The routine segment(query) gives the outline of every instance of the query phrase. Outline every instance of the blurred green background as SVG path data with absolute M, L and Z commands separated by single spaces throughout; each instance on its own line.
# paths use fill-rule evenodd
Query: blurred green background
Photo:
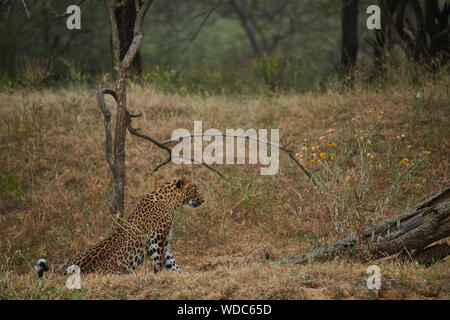
M 358 39 L 357 66 L 366 76 L 380 67 L 374 61 L 374 42 L 376 38 L 376 30 L 367 30 L 366 21 L 369 16 L 365 11 L 370 4 L 391 5 L 397 1 L 385 0 L 376 1 L 350 0 L 286 0 L 282 1 L 260 0 L 196 0 L 184 1 L 180 0 L 160 1 L 155 0 L 145 20 L 145 35 L 140 54 L 142 72 L 138 75 L 137 80 L 146 81 L 169 91 L 205 92 L 219 94 L 236 93 L 270 92 L 284 90 L 302 92 L 324 89 L 337 77 L 341 59 L 342 21 L 343 8 L 352 3 L 358 3 L 357 34 Z M 0 77 L 2 87 L 21 85 L 52 85 L 66 81 L 98 81 L 99 76 L 109 79 L 105 74 L 111 73 L 112 67 L 109 26 L 105 9 L 101 1 L 85 1 L 81 3 L 81 30 L 67 30 L 66 17 L 55 18 L 63 13 L 74 0 L 25 1 L 26 9 L 22 1 L 4 0 L 0 2 Z M 439 27 L 435 32 L 447 30 L 442 52 L 448 53 L 448 21 L 449 3 L 445 0 L 427 1 L 405 1 L 406 9 L 401 20 L 412 35 L 419 34 L 413 3 L 420 3 L 424 21 L 429 22 L 430 2 L 440 10 L 432 18 Z M 402 57 L 401 42 L 392 37 L 389 52 L 394 57 Z M 256 47 L 252 43 L 245 23 L 251 24 Z M 445 20 L 441 24 L 437 23 L 438 18 Z

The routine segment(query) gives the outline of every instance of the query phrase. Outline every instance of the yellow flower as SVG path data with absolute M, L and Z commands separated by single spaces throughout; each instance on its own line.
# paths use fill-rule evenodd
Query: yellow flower
M 327 158 L 326 157 L 326 153 L 322 152 L 321 154 L 320 152 L 320 157 L 323 159 Z
M 311 162 L 314 163 L 318 160 L 315 159 L 312 159 Z
M 335 156 L 335 155 L 333 152 L 331 155 L 330 153 L 330 158 L 333 160 Z
M 328 142 L 326 146 L 327 147 L 331 148 L 335 147 L 335 144 L 333 143 Z
M 406 163 L 407 165 L 409 161 L 405 155 L 403 159 L 402 158 L 402 163 L 406 165 Z

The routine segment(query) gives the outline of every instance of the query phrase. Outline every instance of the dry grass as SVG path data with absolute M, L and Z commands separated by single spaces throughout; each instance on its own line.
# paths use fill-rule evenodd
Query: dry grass
M 282 154 L 280 172 L 275 176 L 260 176 L 258 166 L 221 166 L 226 181 L 201 166 L 185 166 L 185 173 L 198 184 L 207 201 L 198 211 L 182 207 L 176 218 L 172 248 L 178 263 L 184 271 L 181 275 L 163 272 L 155 276 L 142 267 L 132 276 L 82 276 L 83 289 L 72 291 L 64 288 L 65 279 L 51 274 L 41 281 L 36 280 L 30 269 L 38 257 L 46 257 L 55 268 L 80 250 L 96 242 L 107 233 L 113 223 L 107 211 L 110 194 L 110 175 L 104 156 L 104 133 L 102 117 L 92 89 L 76 87 L 56 90 L 19 90 L 9 93 L 0 93 L 0 226 L 0 299 L 7 299 L 104 299 L 309 299 L 370 298 L 364 284 L 366 264 L 344 261 L 302 266 L 280 265 L 270 259 L 304 252 L 337 238 L 339 234 L 322 201 L 305 176 Z M 373 120 L 373 115 L 381 114 L 382 133 L 375 135 L 375 153 L 386 157 L 377 162 L 371 193 L 383 194 L 401 159 L 413 151 L 419 156 L 422 147 L 430 153 L 415 174 L 401 182 L 383 215 L 395 214 L 448 186 L 450 139 L 448 117 L 449 111 L 448 74 L 428 79 L 423 86 L 397 85 L 382 90 L 358 89 L 340 93 L 245 97 L 212 96 L 208 97 L 165 95 L 149 87 L 130 84 L 128 92 L 130 111 L 145 111 L 145 117 L 134 121 L 136 126 L 160 139 L 168 138 L 174 129 L 182 127 L 192 131 L 194 120 L 203 120 L 203 128 L 280 128 L 281 143 L 302 153 L 303 139 L 320 146 L 320 138 L 332 127 L 335 140 L 351 143 L 353 137 L 352 118 L 358 117 L 358 125 L 365 129 Z M 180 176 L 180 168 L 171 164 L 152 175 L 152 169 L 167 155 L 155 147 L 128 135 L 127 150 L 126 212 L 131 212 L 141 196 L 162 182 Z M 450 298 L 448 261 L 426 268 L 413 263 L 394 261 L 379 262 L 383 275 L 399 283 L 405 294 L 389 289 L 379 296 L 389 298 L 427 298 L 427 286 L 437 284 L 442 288 L 437 298 Z M 340 192 L 336 185 L 327 184 L 327 194 Z M 378 199 L 367 197 L 365 207 L 374 207 Z M 313 165 L 305 157 L 304 163 L 309 169 Z M 342 159 L 343 168 L 353 163 Z M 387 156 L 382 151 L 388 149 L 393 152 Z M 392 142 L 392 137 L 405 136 Z M 391 147 L 394 143 L 403 147 Z

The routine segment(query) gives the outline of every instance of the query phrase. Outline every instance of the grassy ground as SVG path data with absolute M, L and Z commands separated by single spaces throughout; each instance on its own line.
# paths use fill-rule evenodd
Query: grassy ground
M 81 85 L 59 89 L 16 89 L 0 94 L 0 299 L 180 299 L 247 299 L 337 299 L 372 298 L 365 285 L 367 263 L 340 261 L 302 266 L 278 264 L 274 258 L 306 252 L 350 232 L 357 232 L 371 223 L 400 212 L 449 185 L 449 70 L 412 81 L 393 81 L 389 86 L 382 83 L 337 92 L 333 91 L 317 94 L 284 94 L 269 96 L 200 96 L 164 94 L 150 87 L 130 83 L 128 93 L 130 111 L 144 111 L 145 117 L 135 120 L 135 126 L 163 141 L 177 128 L 193 129 L 193 120 L 203 120 L 203 128 L 280 128 L 281 143 L 296 151 L 298 159 L 316 178 L 318 186 L 314 187 L 305 175 L 281 152 L 280 172 L 274 176 L 259 176 L 259 166 L 249 165 L 216 166 L 226 175 L 225 180 L 201 166 L 185 166 L 185 175 L 198 184 L 207 202 L 198 210 L 183 208 L 178 211 L 174 224 L 173 252 L 184 273 L 172 274 L 164 271 L 155 276 L 142 265 L 134 275 L 114 276 L 82 276 L 82 290 L 70 291 L 64 287 L 66 278 L 49 273 L 39 282 L 32 273 L 32 266 L 39 257 L 46 257 L 55 269 L 75 253 L 105 236 L 113 223 L 108 213 L 111 177 L 105 160 L 103 118 L 96 103 L 94 90 Z M 433 298 L 448 299 L 450 295 L 449 260 L 427 268 L 410 261 L 389 259 L 375 262 L 380 267 L 385 284 L 379 294 L 380 298 Z M 152 144 L 127 135 L 126 213 L 132 212 L 140 197 L 161 183 L 181 175 L 180 167 L 170 164 L 153 174 L 152 169 L 167 155 Z

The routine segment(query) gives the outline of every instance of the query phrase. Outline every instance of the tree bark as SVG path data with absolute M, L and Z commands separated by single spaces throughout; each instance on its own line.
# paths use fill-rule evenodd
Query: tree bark
M 358 40 L 358 32 L 357 28 L 358 16 L 358 0 L 343 0 L 342 15 L 342 35 L 341 58 L 340 68 L 341 73 L 345 80 L 353 80 L 353 73 L 357 58 L 358 48 L 359 45 Z
M 126 103 L 126 82 L 127 72 L 141 45 L 143 37 L 143 24 L 144 18 L 153 0 L 136 1 L 127 0 L 134 3 L 135 13 L 135 18 L 133 26 L 133 37 L 124 55 L 121 51 L 121 40 L 119 26 L 116 16 L 116 6 L 124 4 L 119 2 L 114 7 L 109 0 L 103 0 L 109 20 L 111 32 L 111 39 L 115 77 L 115 90 L 105 89 L 101 89 L 97 95 L 99 105 L 104 115 L 105 127 L 106 149 L 106 156 L 113 178 L 113 183 L 112 198 L 110 208 L 110 213 L 115 214 L 124 215 L 124 200 L 125 178 L 126 169 L 125 164 L 125 140 L 129 114 L 128 113 Z M 115 134 L 114 137 L 114 145 L 112 148 L 112 142 L 110 118 L 110 114 L 104 101 L 104 94 L 110 94 L 114 96 L 117 106 Z
M 427 251 L 428 255 L 424 261 L 430 261 L 433 257 L 437 259 L 442 257 L 448 251 L 448 247 L 440 247 L 432 250 L 426 247 L 435 242 L 446 238 L 450 236 L 450 188 L 446 188 L 444 191 L 435 196 L 396 216 L 390 218 L 374 225 L 365 231 L 362 236 L 363 242 L 358 245 L 357 236 L 353 235 L 307 253 L 288 257 L 284 257 L 279 260 L 282 262 L 298 264 L 303 264 L 312 261 L 328 261 L 338 257 L 342 257 L 347 256 L 352 257 L 367 258 L 360 255 L 361 252 L 367 252 L 370 259 L 377 259 L 383 257 L 406 252 L 411 257 L 417 257 L 424 256 L 421 254 Z M 436 253 L 430 255 L 433 250 Z
M 111 212 L 120 212 L 121 217 L 124 212 L 124 199 L 125 177 L 126 170 L 125 163 L 125 142 L 127 123 L 126 92 L 126 70 L 122 68 L 119 71 L 118 78 L 116 81 L 116 87 L 115 91 L 117 96 L 117 111 L 114 144 L 114 151 L 115 167 L 112 173 L 114 182 L 113 185 L 112 205 Z
M 134 0 L 122 0 L 120 4 L 117 5 L 114 11 L 116 19 L 118 26 L 118 31 L 120 46 L 120 59 L 122 60 L 125 56 L 133 40 L 134 36 L 134 29 L 136 18 L 136 4 Z M 140 75 L 142 70 L 141 59 L 139 51 L 138 51 L 131 64 L 130 69 L 135 75 Z M 142 1 L 138 0 L 139 4 L 142 5 Z

